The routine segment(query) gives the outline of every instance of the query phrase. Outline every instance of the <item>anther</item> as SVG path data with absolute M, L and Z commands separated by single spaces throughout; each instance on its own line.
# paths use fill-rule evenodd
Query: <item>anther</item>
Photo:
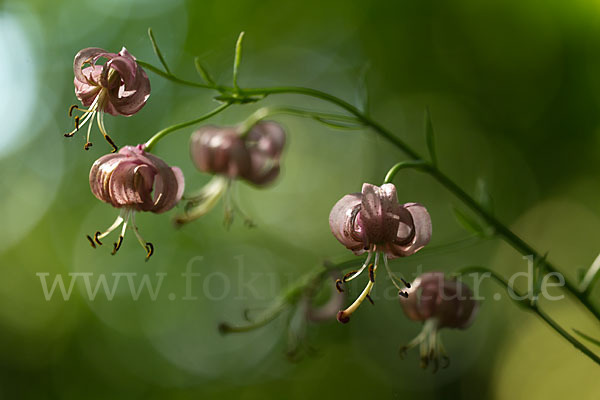
M 218 325 L 218 329 L 219 333 L 223 335 L 231 332 L 232 330 L 230 325 L 226 323 L 223 322 Z
M 401 278 L 400 278 L 402 282 L 403 282 L 406 287 L 410 289 L 411 288 L 411 284 L 406 281 L 405 279 Z
M 100 241 L 99 236 L 102 233 L 99 231 L 97 231 L 94 236 L 94 240 L 98 245 L 102 245 L 104 244 Z
M 114 149 L 110 152 L 113 153 L 114 153 L 118 151 L 118 148 L 110 137 L 109 135 L 106 135 L 104 136 L 106 140 L 113 148 Z
M 442 356 L 442 363 L 441 368 L 444 369 L 446 368 L 450 365 L 450 361 L 449 357 L 445 356 Z
M 408 347 L 406 346 L 402 346 L 399 350 L 399 357 L 402 359 L 404 359 L 407 353 Z
M 93 145 L 91 142 L 87 142 L 84 144 L 84 148 L 86 151 L 90 149 L 89 148 Z
M 375 282 L 374 269 L 374 264 L 370 264 L 369 267 L 369 278 L 371 282 Z
M 75 123 L 76 131 L 80 130 L 79 129 L 79 124 L 80 118 L 81 117 L 77 116 L 75 118 Z
M 351 271 L 344 275 L 343 280 L 342 278 L 343 282 L 347 282 L 348 278 L 349 278 L 357 273 L 359 271 Z
M 366 297 L 373 306 L 374 304 L 374 302 L 369 294 L 367 294 Z
M 339 311 L 337 315 L 337 319 L 340 323 L 344 323 L 344 324 L 349 322 L 350 318 L 343 312 L 345 311 Z
M 117 254 L 116 253 L 120 248 L 123 240 L 123 236 L 119 236 L 119 238 L 118 242 L 115 242 L 113 246 L 113 250 L 111 254 L 113 255 Z
M 145 246 L 147 253 L 146 257 L 146 261 L 148 261 L 153 254 L 154 252 L 154 247 L 152 243 L 148 242 L 147 242 Z
M 337 279 L 335 283 L 336 288 L 338 292 L 343 293 L 344 291 L 341 286 L 343 282 L 341 281 L 343 280 Z
M 398 294 L 403 297 L 406 298 L 410 297 L 409 296 L 408 293 L 403 291 L 399 291 L 399 293 Z
M 96 248 L 96 246 L 94 242 L 90 236 L 88 235 L 86 235 L 86 236 L 92 247 L 92 248 Z
M 74 109 L 78 109 L 79 107 L 75 104 L 73 105 L 71 105 L 69 109 L 69 117 L 72 117 L 72 114 Z

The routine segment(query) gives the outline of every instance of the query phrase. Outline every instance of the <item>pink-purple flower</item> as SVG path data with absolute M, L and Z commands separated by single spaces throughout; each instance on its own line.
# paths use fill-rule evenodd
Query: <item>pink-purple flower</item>
M 147 211 L 155 213 L 163 213 L 174 207 L 181 199 L 184 189 L 184 178 L 180 169 L 176 167 L 170 167 L 161 159 L 144 151 L 144 145 L 123 147 L 119 152 L 105 155 L 98 159 L 91 167 L 89 178 L 91 191 L 98 199 L 120 209 L 120 214 L 114 223 L 104 232 L 97 231 L 93 237 L 87 236 L 92 246 L 102 245 L 102 239 L 123 224 L 121 234 L 118 241 L 114 243 L 113 254 L 119 250 L 127 228 L 130 223 L 138 240 L 147 253 L 147 259 L 153 254 L 153 244 L 142 239 L 135 221 L 135 212 L 140 211 Z
M 388 274 L 402 296 L 407 296 L 400 285 L 411 287 L 405 280 L 394 275 L 388 265 L 388 259 L 409 256 L 422 248 L 429 242 L 431 235 L 431 221 L 428 212 L 422 205 L 415 203 L 399 204 L 394 184 L 385 184 L 380 187 L 366 183 L 362 186 L 362 192 L 346 195 L 336 203 L 330 213 L 329 222 L 332 233 L 341 243 L 357 255 L 367 252 L 368 256 L 362 267 L 357 271 L 350 272 L 337 282 L 337 288 L 342 291 L 341 284 L 353 280 L 368 268 L 369 282 L 361 294 L 351 306 L 338 313 L 338 320 L 345 323 L 349 321 L 349 317 L 366 298 L 371 301 L 370 294 L 374 284 L 376 272 L 382 257 Z M 370 263 L 374 254 L 374 263 Z
M 421 275 L 413 283 L 412 287 L 408 291 L 409 296 L 405 298 L 400 298 L 402 308 L 406 316 L 412 320 L 424 322 L 424 326 L 420 334 L 407 345 L 401 348 L 401 356 L 410 349 L 419 345 L 420 349 L 421 367 L 426 368 L 430 361 L 434 363 L 434 372 L 438 367 L 440 359 L 444 362 L 441 367 L 446 367 L 449 360 L 440 338 L 439 329 L 444 328 L 466 329 L 471 325 L 478 312 L 479 304 L 473 297 L 471 290 L 463 283 L 454 279 L 446 279 L 443 272 L 430 272 Z
M 70 106 L 69 115 L 76 109 L 83 112 L 83 115 L 75 117 L 75 129 L 64 135 L 68 137 L 73 136 L 75 132 L 89 122 L 85 147 L 86 151 L 91 145 L 90 138 L 91 129 L 95 116 L 97 121 L 100 131 L 113 148 L 113 152 L 117 152 L 117 147 L 107 133 L 104 124 L 104 114 L 130 116 L 138 112 L 145 104 L 150 94 L 150 82 L 144 70 L 140 67 L 135 58 L 123 47 L 119 53 L 110 53 L 100 48 L 87 48 L 79 51 L 75 57 L 73 66 L 74 74 L 75 95 L 86 109 L 81 109 L 76 105 Z M 101 65 L 97 64 L 102 59 L 106 59 L 105 63 Z
M 275 122 L 269 121 L 260 121 L 254 125 L 246 132 L 241 132 L 239 127 L 231 127 L 203 126 L 192 134 L 190 142 L 190 154 L 193 161 L 198 170 L 215 175 L 213 179 L 194 196 L 190 197 L 186 209 L 186 213 L 176 218 L 176 223 L 182 224 L 196 219 L 204 215 L 213 208 L 221 197 L 228 192 L 235 180 L 241 179 L 258 187 L 263 187 L 273 182 L 280 173 L 280 160 L 285 144 L 286 137 L 285 132 L 281 126 Z M 226 223 L 230 225 L 234 210 L 244 215 L 229 194 L 226 198 Z M 244 216 L 247 224 L 252 225 L 250 219 Z

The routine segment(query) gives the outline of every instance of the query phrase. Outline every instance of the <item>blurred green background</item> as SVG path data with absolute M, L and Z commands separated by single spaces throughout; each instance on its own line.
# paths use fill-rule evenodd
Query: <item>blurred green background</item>
M 84 236 L 109 226 L 117 211 L 93 198 L 87 180 L 90 165 L 110 149 L 94 128 L 91 151 L 83 151 L 83 134 L 67 140 L 62 135 L 72 127 L 67 108 L 74 103 L 72 61 L 79 49 L 95 46 L 116 52 L 124 45 L 137 58 L 158 65 L 145 31 L 151 26 L 173 71 L 184 78 L 198 80 L 192 61 L 198 55 L 221 83 L 230 84 L 233 46 L 240 31 L 247 32 L 240 79 L 241 86 L 301 85 L 325 90 L 355 103 L 361 71 L 367 64 L 372 116 L 424 154 L 423 111 L 428 105 L 433 118 L 440 166 L 465 189 L 472 193 L 480 179 L 488 184 L 498 217 L 573 277 L 597 257 L 600 220 L 600 1 L 592 0 L 556 1 L 552 0 L 358 1 L 123 0 L 83 1 L 0 1 L 0 221 L 0 395 L 9 399 L 316 398 L 447 398 L 534 399 L 567 398 L 597 399 L 600 394 L 599 368 L 534 317 L 491 295 L 502 291 L 490 281 L 482 285 L 481 294 L 486 297 L 474 326 L 466 331 L 444 331 L 443 336 L 452 361 L 451 367 L 436 374 L 419 369 L 416 351 L 401 361 L 396 350 L 419 332 L 420 326 L 404 318 L 396 299 L 385 299 L 390 282 L 381 274 L 374 295 L 376 306 L 363 305 L 349 325 L 331 323 L 310 326 L 309 341 L 320 353 L 292 364 L 286 360 L 286 318 L 250 334 L 221 337 L 215 329 L 220 320 L 241 323 L 243 308 L 265 306 L 285 284 L 330 259 L 349 259 L 351 255 L 328 231 L 329 208 L 344 194 L 359 191 L 363 182 L 380 183 L 388 168 L 404 156 L 372 132 L 334 131 L 315 122 L 288 117 L 276 118 L 290 133 L 281 175 L 275 185 L 263 191 L 239 184 L 239 202 L 258 226 L 247 230 L 239 218 L 228 232 L 224 227 L 222 204 L 204 218 L 177 231 L 171 224 L 171 214 L 137 216 L 142 234 L 156 245 L 156 253 L 148 264 L 130 231 L 118 256 L 110 257 L 108 246 L 93 251 Z M 392 268 L 412 278 L 417 270 L 451 271 L 464 265 L 485 264 L 507 276 L 528 266 L 519 254 L 498 240 L 480 240 L 465 246 L 446 246 L 468 236 L 453 218 L 454 197 L 425 175 L 403 171 L 396 180 L 400 202 L 416 201 L 428 206 L 435 228 L 430 250 L 392 263 Z M 153 89 L 147 105 L 134 118 L 106 117 L 107 128 L 118 145 L 142 143 L 163 127 L 199 116 L 214 107 L 213 92 L 179 86 L 148 72 Z M 91 302 L 80 280 L 67 302 L 58 295 L 46 302 L 37 272 L 55 275 L 75 272 L 168 274 L 155 302 L 143 295 L 135 302 L 124 284 L 110 302 L 101 294 Z M 172 134 L 155 147 L 156 154 L 185 171 L 187 191 L 198 189 L 210 178 L 194 170 L 186 148 L 191 128 Z M 219 124 L 238 124 L 260 105 L 275 104 L 334 110 L 318 100 L 287 95 L 270 97 L 258 105 L 235 106 L 210 121 Z M 543 303 L 560 323 L 599 336 L 598 324 L 571 301 Z M 194 284 L 195 301 L 182 301 L 186 287 L 180 275 L 190 263 L 201 276 Z M 257 290 L 226 290 L 226 282 L 235 288 L 246 280 Z M 361 279 L 350 287 L 353 298 L 363 288 Z M 600 290 L 593 291 L 594 300 L 598 305 Z

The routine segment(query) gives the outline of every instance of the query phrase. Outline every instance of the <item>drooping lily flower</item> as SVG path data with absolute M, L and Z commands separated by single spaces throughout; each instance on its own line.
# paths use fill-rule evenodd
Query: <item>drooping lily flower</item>
M 471 325 L 478 312 L 479 304 L 473 297 L 473 293 L 465 284 L 454 279 L 446 279 L 443 272 L 431 272 L 420 275 L 413 283 L 412 287 L 408 289 L 409 297 L 400 299 L 402 308 L 406 316 L 412 320 L 424 322 L 423 328 L 420 334 L 411 341 L 408 345 L 401 348 L 400 353 L 402 357 L 410 349 L 420 345 L 421 367 L 426 368 L 431 360 L 434 364 L 434 373 L 437 369 L 441 358 L 443 368 L 447 367 L 449 360 L 441 340 L 439 329 L 444 328 L 466 329 Z
M 279 124 L 271 121 L 260 121 L 249 129 L 245 134 L 235 127 L 204 126 L 192 134 L 190 142 L 190 154 L 195 165 L 200 171 L 216 175 L 213 179 L 194 196 L 190 197 L 186 207 L 186 213 L 176 218 L 176 224 L 182 224 L 194 220 L 204 215 L 214 207 L 222 196 L 226 195 L 225 213 L 227 225 L 231 223 L 234 210 L 243 215 L 248 225 L 252 224 L 232 198 L 230 188 L 236 180 L 241 179 L 259 187 L 264 187 L 276 179 L 280 171 L 280 160 L 285 142 L 285 132 Z
M 81 128 L 89 122 L 86 143 L 84 147 L 87 151 L 92 144 L 90 140 L 90 134 L 95 116 L 99 128 L 104 137 L 113 148 L 113 153 L 119 150 L 106 131 L 104 124 L 104 114 L 130 116 L 138 112 L 145 104 L 150 94 L 150 82 L 145 72 L 138 64 L 133 56 L 123 47 L 119 53 L 110 53 L 100 48 L 87 48 L 78 52 L 74 59 L 73 69 L 74 75 L 75 94 L 86 109 L 81 109 L 76 105 L 71 106 L 69 110 L 69 117 L 76 110 L 83 112 L 83 115 L 75 117 L 75 129 L 64 136 L 71 137 Z M 96 63 L 101 59 L 107 60 L 102 66 Z
M 89 178 L 92 193 L 100 200 L 122 210 L 114 223 L 104 232 L 97 231 L 93 237 L 86 236 L 92 247 L 96 248 L 96 244 L 102 245 L 101 240 L 123 224 L 119 240 L 113 244 L 113 255 L 119 250 L 128 226 L 130 223 L 139 242 L 147 252 L 146 260 L 153 254 L 154 249 L 152 243 L 144 241 L 135 222 L 135 212 L 140 211 L 147 211 L 155 213 L 163 213 L 174 207 L 181 199 L 184 189 L 184 178 L 180 169 L 176 167 L 170 167 L 161 159 L 144 151 L 144 145 L 123 147 L 118 153 L 108 154 L 101 157 L 91 167 Z
M 339 309 L 345 301 L 345 293 L 337 292 L 330 282 L 335 280 L 340 273 L 336 269 L 314 274 L 307 275 L 283 290 L 280 296 L 275 300 L 271 306 L 254 316 L 248 310 L 244 311 L 245 324 L 235 325 L 223 322 L 219 324 L 218 329 L 222 334 L 241 333 L 258 329 L 268 324 L 283 314 L 287 314 L 287 348 L 286 355 L 292 361 L 298 361 L 305 354 L 311 355 L 317 351 L 309 344 L 309 330 L 311 325 L 329 322 L 334 320 Z M 322 288 L 328 293 L 328 297 L 322 303 Z
M 392 273 L 388 264 L 388 259 L 409 256 L 422 248 L 429 242 L 431 235 L 431 221 L 428 212 L 422 205 L 415 203 L 399 204 L 395 186 L 388 183 L 380 187 L 366 183 L 362 186 L 362 193 L 354 193 L 345 196 L 336 203 L 330 213 L 329 222 L 332 233 L 341 243 L 357 255 L 368 253 L 366 260 L 360 269 L 349 273 L 336 283 L 338 290 L 342 291 L 341 285 L 358 277 L 368 267 L 369 281 L 364 290 L 350 307 L 338 313 L 338 320 L 343 323 L 348 322 L 350 316 L 366 298 L 371 301 L 370 294 L 375 282 L 375 277 L 381 258 L 392 281 L 402 297 L 408 295 L 399 284 L 410 287 L 409 283 Z M 374 263 L 370 263 L 374 254 Z

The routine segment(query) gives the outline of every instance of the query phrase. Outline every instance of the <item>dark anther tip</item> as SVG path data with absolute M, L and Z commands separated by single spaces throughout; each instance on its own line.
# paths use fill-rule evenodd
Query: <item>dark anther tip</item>
M 103 244 L 98 237 L 101 233 L 102 232 L 98 231 L 94 234 L 94 241 L 99 245 L 103 245 Z
M 72 114 L 74 109 L 78 109 L 78 106 L 76 105 L 71 105 L 69 109 L 69 117 L 72 117 Z
M 342 285 L 342 281 L 339 279 L 337 279 L 335 283 L 336 288 L 338 292 L 343 293 L 344 291 L 341 286 Z
M 375 282 L 374 270 L 374 266 L 372 263 L 369 267 L 369 278 L 371 282 Z
M 154 253 L 154 247 L 152 243 L 151 242 L 147 242 L 145 246 L 147 253 L 146 258 L 146 260 L 147 262 Z
M 123 240 L 123 236 L 119 236 L 119 240 L 113 244 L 113 250 L 111 254 L 114 255 L 115 255 L 120 248 Z
M 366 297 L 373 306 L 374 304 L 374 302 L 369 294 L 367 294 Z
M 91 248 L 96 248 L 96 246 L 94 242 L 90 236 L 88 235 L 86 235 L 87 238 L 90 243 L 90 245 L 93 247 Z
M 90 149 L 89 148 L 93 145 L 91 142 L 86 142 L 84 146 L 84 148 L 86 151 Z
M 337 315 L 337 320 L 341 323 L 345 324 L 349 322 L 350 318 L 350 317 L 345 314 L 344 311 L 339 311 Z
M 402 281 L 406 287 L 410 289 L 411 288 L 411 284 L 405 280 L 406 279 L 401 278 Z
M 223 322 L 218 324 L 218 330 L 220 334 L 224 335 L 231 332 L 231 328 L 229 324 Z
M 399 296 L 403 296 L 401 297 L 407 298 L 409 297 L 408 293 L 403 291 L 399 291 Z
M 442 363 L 441 368 L 443 369 L 447 368 L 450 364 L 450 360 L 449 357 L 445 356 L 443 356 L 442 359 Z
M 408 349 L 407 346 L 402 346 L 399 350 L 399 355 L 400 359 L 404 359 L 406 355 Z
M 65 133 L 64 136 L 65 137 L 69 138 L 74 136 L 74 133 Z
M 116 153 L 118 150 L 118 148 L 112 139 L 109 135 L 106 135 L 104 136 L 107 142 L 111 145 L 113 149 L 112 149 L 111 153 Z
M 80 118 L 81 117 L 77 116 L 75 118 L 75 125 L 77 132 L 79 129 L 79 124 Z

